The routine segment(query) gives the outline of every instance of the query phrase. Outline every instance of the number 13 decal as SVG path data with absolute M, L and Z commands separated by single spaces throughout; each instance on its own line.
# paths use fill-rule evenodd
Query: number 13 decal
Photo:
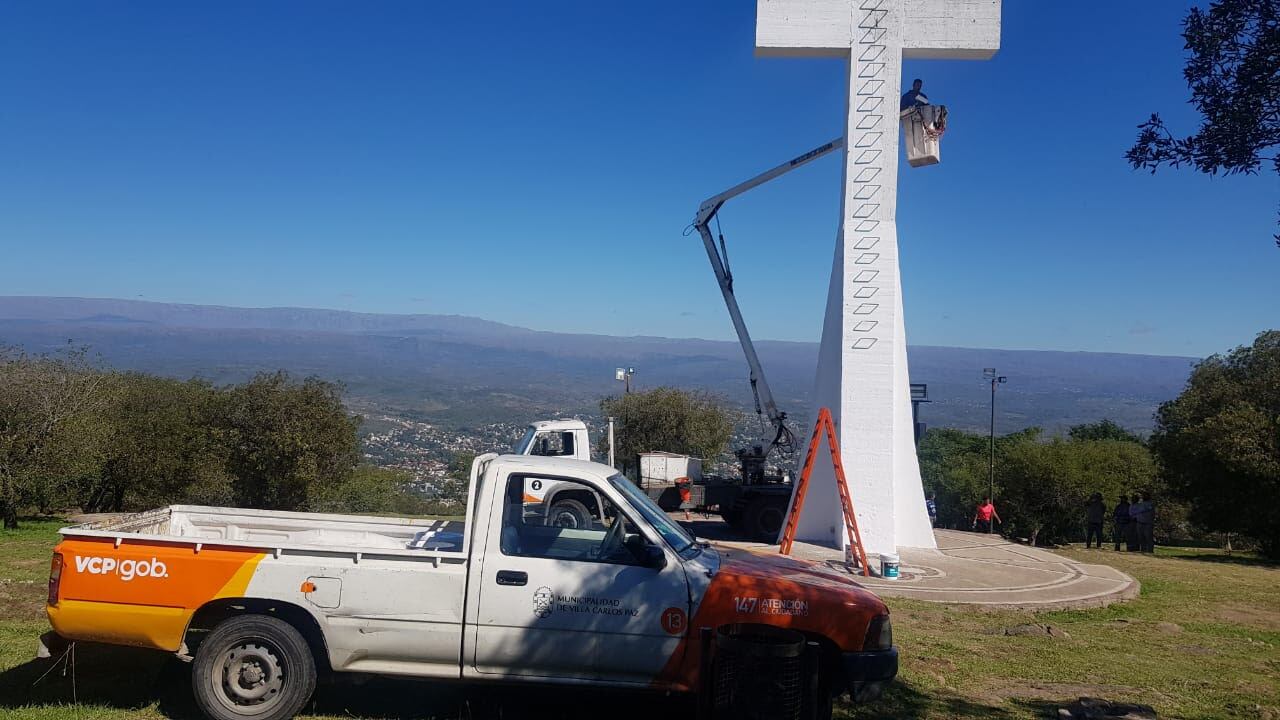
M 679 635 L 684 634 L 686 627 L 686 614 L 683 609 L 676 607 L 670 607 L 663 611 L 661 618 L 661 623 L 663 628 L 668 634 L 675 635 Z

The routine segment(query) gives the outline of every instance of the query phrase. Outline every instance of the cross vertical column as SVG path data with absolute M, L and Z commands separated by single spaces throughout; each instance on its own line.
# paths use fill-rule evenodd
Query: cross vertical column
M 898 254 L 896 204 L 899 134 L 898 112 L 902 57 L 987 59 L 999 48 L 1000 0 L 757 0 L 757 52 L 768 55 L 845 58 L 848 70 L 841 223 L 834 256 L 814 390 L 814 407 L 829 407 L 838 426 L 846 477 L 868 553 L 893 553 L 899 546 L 935 547 L 927 515 L 914 442 Z M 799 520 L 796 538 L 844 547 L 845 541 L 832 468 L 818 463 L 811 476 L 810 498 Z M 828 495 L 831 501 L 812 501 Z
M 901 74 L 902 15 L 895 0 L 855 0 L 851 5 L 845 160 L 840 232 L 833 267 L 814 395 L 816 407 L 830 407 L 837 422 L 848 482 L 869 552 L 894 552 L 898 544 L 932 547 L 933 541 L 925 516 L 925 535 L 916 534 L 909 543 L 898 543 L 897 464 L 914 480 L 921 515 L 924 503 L 912 443 L 909 462 L 901 456 L 900 423 L 896 421 L 898 406 L 910 400 L 906 378 L 905 335 L 901 309 L 896 221 L 899 81 Z M 837 503 L 801 516 L 797 537 L 842 547 L 845 541 Z M 830 487 L 837 481 L 829 469 L 822 465 L 815 487 Z M 909 502 L 901 511 L 911 514 Z

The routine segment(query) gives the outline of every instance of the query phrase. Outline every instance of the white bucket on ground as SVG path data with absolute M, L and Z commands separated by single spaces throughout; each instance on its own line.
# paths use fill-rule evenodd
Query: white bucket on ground
M 882 578 L 887 579 L 896 579 L 899 577 L 900 565 L 900 560 L 898 554 L 880 554 L 881 565 L 880 572 Z

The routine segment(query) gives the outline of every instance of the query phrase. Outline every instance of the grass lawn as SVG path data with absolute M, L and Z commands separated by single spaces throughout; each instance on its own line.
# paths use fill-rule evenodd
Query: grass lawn
M 1280 569 L 1247 556 L 1228 556 L 1209 550 L 1161 549 L 1155 558 L 1102 551 L 1067 550 L 1065 556 L 1113 565 L 1142 581 L 1140 598 L 1104 609 L 1056 612 L 986 611 L 891 598 L 896 641 L 903 655 L 899 681 L 883 701 L 864 708 L 837 707 L 837 716 L 856 718 L 1055 718 L 1056 709 L 1082 695 L 1150 704 L 1165 718 L 1280 718 Z M 89 645 L 77 648 L 75 682 L 58 670 L 35 682 L 52 664 L 32 659 L 36 637 L 48 627 L 42 611 L 49 553 L 60 521 L 31 520 L 18 531 L 0 531 L 0 716 L 21 719 L 156 718 L 193 717 L 183 664 L 163 654 Z M 462 704 L 501 705 L 504 717 L 679 717 L 686 708 L 657 700 L 565 690 L 465 693 L 459 688 L 411 680 L 375 678 L 321 689 L 312 718 L 458 717 Z M 995 635 L 990 632 L 1032 621 L 1065 629 L 1067 638 Z

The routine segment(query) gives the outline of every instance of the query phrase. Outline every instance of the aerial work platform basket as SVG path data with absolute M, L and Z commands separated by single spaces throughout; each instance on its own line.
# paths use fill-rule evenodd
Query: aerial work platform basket
M 917 105 L 901 111 L 900 118 L 902 133 L 905 142 L 908 162 L 913 168 L 940 163 L 940 139 L 946 129 L 947 113 L 946 105 Z

